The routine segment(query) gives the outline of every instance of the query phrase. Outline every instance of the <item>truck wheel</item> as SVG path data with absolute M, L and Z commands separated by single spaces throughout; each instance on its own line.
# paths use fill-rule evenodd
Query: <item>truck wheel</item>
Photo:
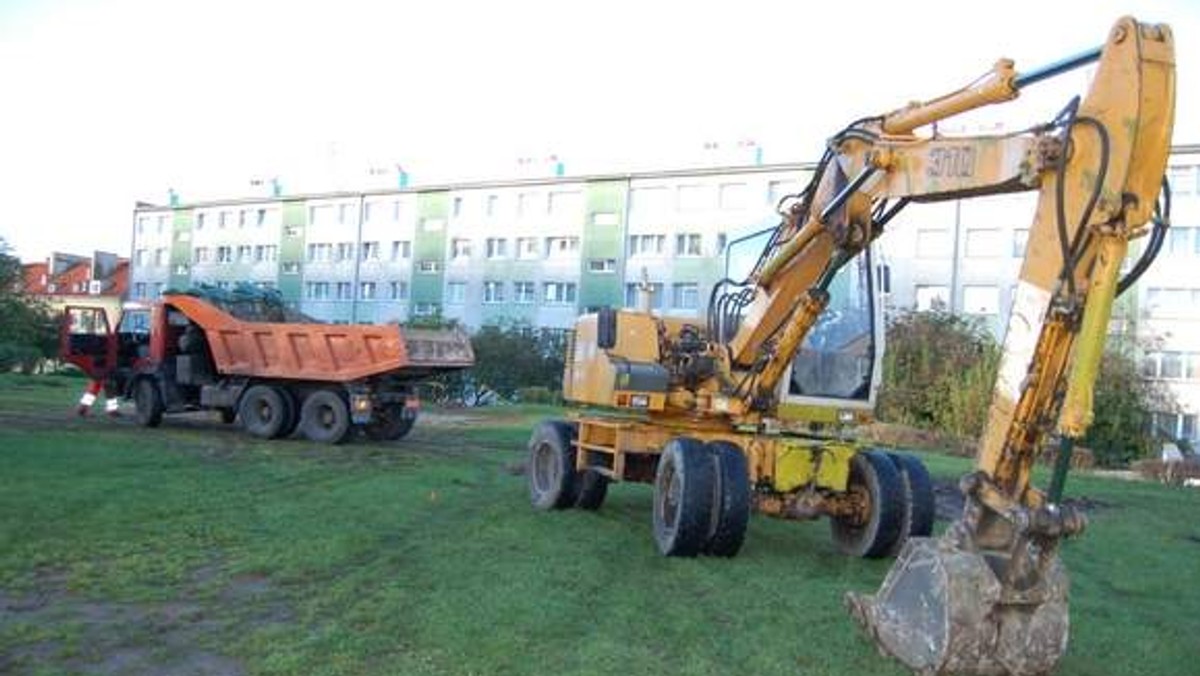
M 164 410 L 164 406 L 161 395 L 155 382 L 150 378 L 143 378 L 138 381 L 134 394 L 135 398 L 136 420 L 138 424 L 144 427 L 156 427 L 161 423 Z
M 710 450 L 701 442 L 692 438 L 678 437 L 666 443 L 659 458 L 655 481 L 653 519 L 653 532 L 660 553 L 666 556 L 692 557 L 700 553 L 709 538 L 713 516 L 715 476 L 715 467 Z
M 898 470 L 903 492 L 903 510 L 899 535 L 888 554 L 892 556 L 897 554 L 910 537 L 929 537 L 932 533 L 936 508 L 932 482 L 927 470 L 917 457 L 908 454 L 888 453 L 889 457 Z
M 224 424 L 230 424 L 235 423 L 237 411 L 233 408 L 220 408 L 218 411 L 220 421 Z
M 575 503 L 576 507 L 587 510 L 596 510 L 601 507 L 606 497 L 608 488 L 610 482 L 608 477 L 593 470 L 585 470 L 576 474 L 576 482 L 578 486 L 578 495 Z
M 239 407 L 239 415 L 244 429 L 251 435 L 265 439 L 275 438 L 288 420 L 288 406 L 278 389 L 270 386 L 262 385 L 251 386 L 243 395 Z
M 575 467 L 575 453 L 572 443 L 576 433 L 574 425 L 563 421 L 543 421 L 534 430 L 529 443 L 529 454 L 527 464 L 527 477 L 531 503 L 535 509 L 544 510 L 569 508 L 574 505 L 579 495 L 579 484 Z
M 338 444 L 345 440 L 351 428 L 349 410 L 345 399 L 332 390 L 317 390 L 306 397 L 302 406 L 300 423 L 303 434 L 310 440 L 321 443 Z
M 713 522 L 710 535 L 704 549 L 705 553 L 717 556 L 730 557 L 736 556 L 743 543 L 750 515 L 750 500 L 751 496 L 748 463 L 743 451 L 735 444 L 723 441 L 713 441 L 706 445 L 715 462 L 715 476 Z
M 830 521 L 833 540 L 840 552 L 848 555 L 865 558 L 878 558 L 886 555 L 899 537 L 904 508 L 904 494 L 899 472 L 886 454 L 875 451 L 860 451 L 852 458 L 847 492 L 855 497 L 860 506 L 859 514 L 831 517 Z
M 286 417 L 275 438 L 286 438 L 292 435 L 299 425 L 300 419 L 300 411 L 295 394 L 287 387 L 281 386 L 276 388 L 283 400 Z
M 363 426 L 363 431 L 368 438 L 374 441 L 394 441 L 403 438 L 413 428 L 416 418 L 415 410 L 411 417 L 404 416 L 405 409 L 404 405 L 390 404 L 378 409 L 370 422 Z

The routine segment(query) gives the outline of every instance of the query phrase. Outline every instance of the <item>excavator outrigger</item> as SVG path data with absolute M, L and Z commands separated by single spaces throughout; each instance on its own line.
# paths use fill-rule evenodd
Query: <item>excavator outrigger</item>
M 900 555 L 877 595 L 847 594 L 847 605 L 881 650 L 923 674 L 1041 675 L 1053 669 L 1067 648 L 1068 579 L 1057 552 L 1061 539 L 1083 532 L 1085 516 L 1060 500 L 1072 443 L 1084 435 L 1091 420 L 1092 394 L 1115 297 L 1128 288 L 1154 259 L 1169 223 L 1169 191 L 1163 179 L 1171 142 L 1176 91 L 1171 29 L 1121 18 L 1103 46 L 1032 72 L 1020 73 L 1005 59 L 974 84 L 945 96 L 854 122 L 831 138 L 806 190 L 781 208 L 782 217 L 745 280 L 718 283 L 711 298 L 706 325 L 639 311 L 604 311 L 579 318 L 565 363 L 564 397 L 583 406 L 570 421 L 547 421 L 533 431 L 528 472 L 531 500 L 537 508 L 597 508 L 612 480 L 652 481 L 655 486 L 653 518 L 655 541 L 664 555 L 735 555 L 741 545 L 750 509 L 784 518 L 830 517 L 835 541 L 844 552 L 862 556 Z M 1016 288 L 997 381 L 974 472 L 960 482 L 967 501 L 962 516 L 936 539 L 932 535 L 932 498 L 928 475 L 915 457 L 888 455 L 850 440 L 846 430 L 868 418 L 878 377 L 879 331 L 845 326 L 857 306 L 868 320 L 878 316 L 870 246 L 904 205 L 1037 190 L 1039 198 Z M 1012 100 L 1026 86 L 1091 62 L 1097 64 L 1090 90 L 1044 124 L 1019 132 L 985 136 L 948 136 L 917 131 L 967 111 Z M 1063 441 L 1055 476 L 1047 493 L 1030 483 L 1035 456 L 1054 434 Z M 1131 239 L 1152 233 L 1139 259 L 1122 278 L 1122 265 Z

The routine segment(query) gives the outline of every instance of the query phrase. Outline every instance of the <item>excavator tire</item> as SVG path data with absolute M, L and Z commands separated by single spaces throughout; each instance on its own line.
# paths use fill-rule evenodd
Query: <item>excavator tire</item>
M 735 557 L 743 544 L 750 514 L 750 492 L 749 471 L 746 457 L 740 448 L 734 444 L 723 441 L 714 441 L 707 444 L 716 466 L 714 500 L 714 520 L 708 540 L 705 545 L 704 553 L 715 556 Z
M 544 510 L 569 508 L 575 505 L 579 495 L 579 483 L 575 465 L 575 453 L 572 443 L 576 433 L 574 425 L 563 421 L 551 420 L 541 422 L 534 430 L 529 443 L 529 455 L 527 465 L 527 477 L 531 503 L 535 509 Z
M 905 508 L 903 484 L 899 472 L 887 454 L 876 451 L 860 451 L 852 459 L 847 490 L 860 493 L 867 501 L 868 513 L 865 518 L 858 519 L 847 516 L 830 518 L 832 537 L 839 551 L 847 555 L 864 558 L 879 558 L 887 555 L 899 537 Z
M 716 474 L 711 452 L 705 444 L 695 439 L 677 436 L 665 445 L 659 458 L 654 486 L 653 533 L 660 553 L 666 556 L 693 557 L 702 551 L 709 540 L 712 525 Z
M 896 556 L 910 537 L 929 537 L 933 529 L 936 508 L 932 480 L 922 462 L 915 456 L 909 454 L 887 453 L 899 472 L 904 496 L 904 508 L 899 535 L 889 551 L 888 556 Z
M 609 478 L 593 470 L 586 470 L 577 473 L 576 478 L 578 493 L 575 503 L 576 507 L 587 510 L 596 510 L 601 507 L 606 497 L 609 483 Z
M 301 409 L 300 422 L 302 431 L 306 438 L 319 443 L 339 444 L 346 440 L 351 430 L 349 407 L 345 399 L 333 390 L 322 389 L 313 392 L 306 397 Z
M 253 385 L 243 394 L 239 407 L 239 416 L 247 433 L 263 439 L 275 438 L 288 419 L 288 407 L 279 391 L 273 387 L 265 385 Z
M 155 427 L 160 426 L 165 407 L 157 385 L 154 380 L 148 377 L 144 377 L 137 381 L 134 392 L 135 408 L 135 417 L 138 424 L 144 427 Z

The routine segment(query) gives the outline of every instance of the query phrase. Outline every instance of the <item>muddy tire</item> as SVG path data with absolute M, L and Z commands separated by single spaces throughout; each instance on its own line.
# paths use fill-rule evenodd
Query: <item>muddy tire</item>
M 314 442 L 330 444 L 339 444 L 346 440 L 351 429 L 350 411 L 346 400 L 336 392 L 329 390 L 317 390 L 306 397 L 301 408 L 300 423 L 301 430 L 305 437 Z
M 917 457 L 908 454 L 888 453 L 889 457 L 899 472 L 903 494 L 903 512 L 899 534 L 888 555 L 896 555 L 910 537 L 929 537 L 932 533 L 935 516 L 936 507 L 932 481 L 924 465 Z
M 666 556 L 693 557 L 701 552 L 709 540 L 712 527 L 714 505 L 715 467 L 711 452 L 705 444 L 692 438 L 679 437 L 671 440 L 665 445 L 659 458 L 654 487 L 653 510 L 653 533 L 659 552 Z
M 542 421 L 534 430 L 528 446 L 529 452 L 526 471 L 530 500 L 533 507 L 540 510 L 563 509 L 574 506 L 579 496 L 579 483 L 575 465 L 575 454 L 573 443 L 576 433 L 575 426 L 564 421 Z
M 899 536 L 904 512 L 904 491 L 899 472 L 889 457 L 884 453 L 873 451 L 860 451 L 851 460 L 850 474 L 847 491 L 857 494 L 866 504 L 865 514 L 859 518 L 848 516 L 830 518 L 832 539 L 839 550 L 846 555 L 865 558 L 879 558 L 887 555 Z
M 608 477 L 593 470 L 585 470 L 576 474 L 575 480 L 577 485 L 578 493 L 575 503 L 576 507 L 587 510 L 596 510 L 601 507 L 606 497 L 609 484 Z
M 416 416 L 415 411 L 411 416 L 405 417 L 405 407 L 401 404 L 390 404 L 380 408 L 372 418 L 371 422 L 363 426 L 363 433 L 370 439 L 374 441 L 393 441 L 398 440 L 406 436 L 415 424 Z
M 716 441 L 706 444 L 715 464 L 715 475 L 713 521 L 710 534 L 703 552 L 715 556 L 732 557 L 737 555 L 744 541 L 750 515 L 750 483 L 747 459 L 741 449 L 734 444 L 723 441 Z
M 155 381 L 151 378 L 142 378 L 136 384 L 134 393 L 135 407 L 135 419 L 140 426 L 147 427 L 156 427 L 160 425 L 164 411 L 164 406 L 161 394 Z
M 253 436 L 264 439 L 276 438 L 289 420 L 289 406 L 283 395 L 277 388 L 265 385 L 255 385 L 247 389 L 240 402 L 238 415 L 245 431 Z

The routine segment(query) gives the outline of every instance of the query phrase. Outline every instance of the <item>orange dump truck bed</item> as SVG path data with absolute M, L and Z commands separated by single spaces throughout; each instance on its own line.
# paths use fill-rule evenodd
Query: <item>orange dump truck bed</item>
M 224 375 L 321 381 L 342 382 L 390 373 L 422 377 L 441 371 L 471 367 L 473 355 L 469 339 L 463 332 L 455 330 L 403 329 L 396 325 L 345 325 L 314 323 L 281 323 L 244 321 L 236 318 L 201 298 L 183 294 L 164 295 L 164 303 L 180 311 L 204 330 L 217 371 Z

